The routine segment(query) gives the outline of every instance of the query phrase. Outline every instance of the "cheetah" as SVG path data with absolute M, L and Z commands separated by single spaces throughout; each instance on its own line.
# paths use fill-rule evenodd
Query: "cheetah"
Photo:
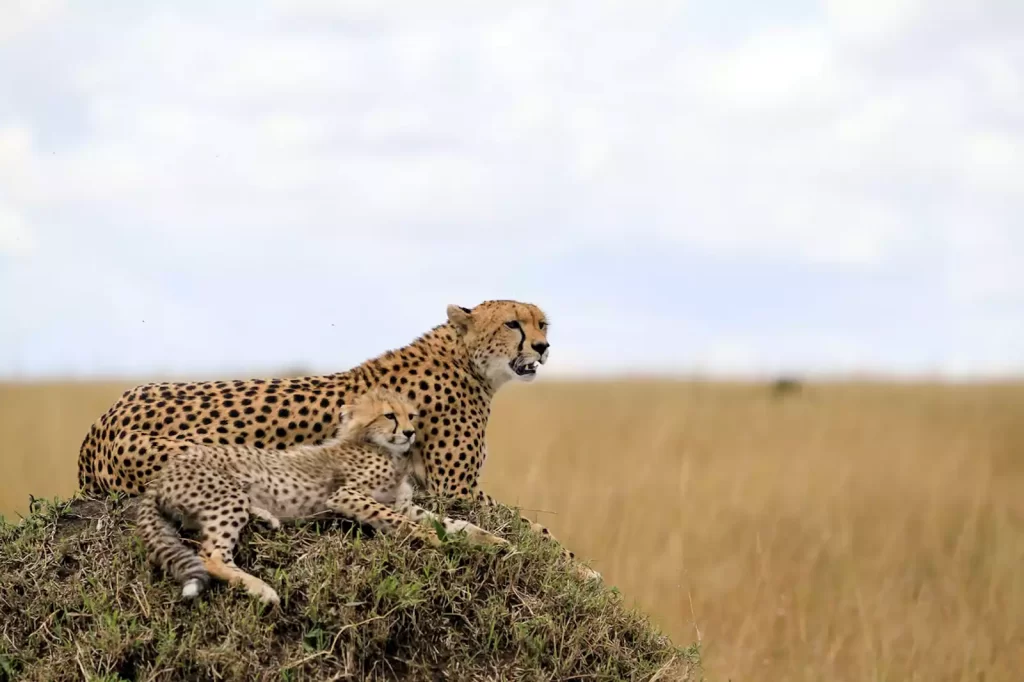
M 327 375 L 287 378 L 155 383 L 129 389 L 92 426 L 81 444 L 78 466 L 80 488 L 94 492 L 119 491 L 133 496 L 144 492 L 147 482 L 172 460 L 195 444 L 250 445 L 259 449 L 286 449 L 296 445 L 321 443 L 334 430 L 344 405 L 373 388 L 382 386 L 402 393 L 416 405 L 418 437 L 410 451 L 414 470 L 428 494 L 476 500 L 484 504 L 495 504 L 494 499 L 479 487 L 479 476 L 487 455 L 485 435 L 493 397 L 509 381 L 532 381 L 550 356 L 547 315 L 535 304 L 509 300 L 488 300 L 471 308 L 447 305 L 447 320 L 403 347 L 390 350 L 347 371 Z M 554 542 L 555 537 L 543 526 L 526 521 L 533 530 Z M 563 547 L 562 554 L 571 560 L 575 555 Z M 599 574 L 583 569 L 592 578 Z
M 252 516 L 262 519 L 277 529 L 283 520 L 302 519 L 326 513 L 338 514 L 370 525 L 383 532 L 404 532 L 436 547 L 440 538 L 416 522 L 438 519 L 449 532 L 465 531 L 472 541 L 482 544 L 508 544 L 504 540 L 468 522 L 439 517 L 413 504 L 408 451 L 415 439 L 415 406 L 406 398 L 378 386 L 341 408 L 342 423 L 334 437 L 320 444 L 294 446 L 280 453 L 242 445 L 195 445 L 167 465 L 148 486 L 140 501 L 137 530 L 149 550 L 150 560 L 182 584 L 182 599 L 195 598 L 207 585 L 211 576 L 238 585 L 265 603 L 280 603 L 276 591 L 262 580 L 236 567 L 233 555 L 240 533 Z M 181 542 L 171 521 L 175 519 L 201 531 L 202 546 L 198 557 Z

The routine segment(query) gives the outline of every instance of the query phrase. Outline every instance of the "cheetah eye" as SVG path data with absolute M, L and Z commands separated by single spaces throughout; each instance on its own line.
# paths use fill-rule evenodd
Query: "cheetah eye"
M 520 324 L 517 320 L 513 320 L 505 323 L 505 326 L 511 329 L 518 329 L 520 328 Z
M 393 412 L 389 412 L 384 415 L 384 417 L 390 420 L 398 422 L 396 416 Z
M 416 417 L 416 414 L 409 413 L 409 417 L 411 421 L 415 421 Z
M 548 327 L 548 323 L 545 321 L 541 321 L 538 323 L 538 327 L 541 331 L 542 330 L 546 329 Z

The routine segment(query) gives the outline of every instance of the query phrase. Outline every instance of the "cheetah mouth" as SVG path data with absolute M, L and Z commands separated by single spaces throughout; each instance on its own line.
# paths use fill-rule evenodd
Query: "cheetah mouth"
M 538 361 L 526 361 L 522 358 L 517 358 L 509 362 L 510 367 L 515 374 L 520 377 L 531 377 L 536 375 L 538 365 Z

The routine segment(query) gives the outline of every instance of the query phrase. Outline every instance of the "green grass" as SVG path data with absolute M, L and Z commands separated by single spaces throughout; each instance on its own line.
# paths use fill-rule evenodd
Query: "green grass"
M 503 534 L 517 549 L 470 547 L 459 537 L 448 537 L 444 549 L 423 548 L 337 520 L 287 525 L 276 532 L 254 521 L 242 536 L 237 563 L 278 589 L 282 605 L 268 609 L 238 589 L 216 582 L 192 604 L 180 602 L 178 586 L 152 569 L 131 524 L 135 500 L 113 497 L 105 500 L 33 501 L 29 515 L 18 524 L 0 527 L 0 680 L 298 680 L 357 679 L 438 680 L 690 680 L 700 678 L 698 651 L 676 647 L 641 615 L 625 607 L 616 590 L 574 576 L 552 545 L 534 536 L 510 509 L 501 508 L 447 507 L 451 513 Z

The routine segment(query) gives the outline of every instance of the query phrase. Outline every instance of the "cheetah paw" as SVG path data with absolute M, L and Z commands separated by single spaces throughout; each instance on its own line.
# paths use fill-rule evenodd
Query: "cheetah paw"
M 472 538 L 475 543 L 483 545 L 487 545 L 506 546 L 510 545 L 509 541 L 494 534 L 482 529 L 473 533 Z
M 578 563 L 575 568 L 577 575 L 585 580 L 590 580 L 601 581 L 603 579 L 600 573 L 588 567 Z

